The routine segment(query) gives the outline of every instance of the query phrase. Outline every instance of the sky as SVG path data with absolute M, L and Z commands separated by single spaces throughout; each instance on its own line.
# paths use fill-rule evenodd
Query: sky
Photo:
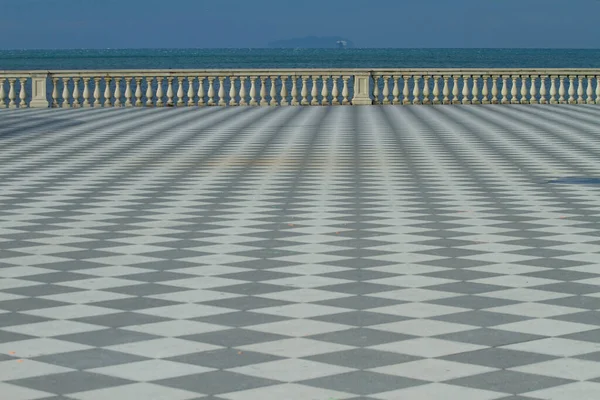
M 309 36 L 341 36 L 353 41 L 356 47 L 371 48 L 600 48 L 600 0 L 290 0 L 0 0 L 0 49 L 137 48 L 264 48 L 272 41 Z

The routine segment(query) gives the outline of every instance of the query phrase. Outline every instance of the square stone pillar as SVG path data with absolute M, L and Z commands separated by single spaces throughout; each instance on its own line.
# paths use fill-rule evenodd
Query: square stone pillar
M 363 73 L 356 73 L 354 76 L 354 94 L 350 104 L 355 105 L 372 105 L 373 101 L 370 97 L 369 89 L 370 85 L 371 75 L 368 71 Z
M 31 108 L 49 108 L 49 103 L 47 99 L 47 83 L 48 73 L 38 73 L 36 74 L 32 74 L 31 78 L 32 82 L 31 89 L 32 87 L 31 100 L 29 106 Z

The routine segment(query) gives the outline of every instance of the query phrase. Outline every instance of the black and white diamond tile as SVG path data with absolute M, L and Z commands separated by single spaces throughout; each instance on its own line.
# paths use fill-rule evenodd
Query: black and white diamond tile
M 600 110 L 595 106 L 533 106 L 372 107 L 32 110 L 2 110 L 0 119 L 0 398 L 25 400 L 44 399 L 294 400 L 425 399 L 496 400 L 521 399 L 600 399 L 600 186 L 547 183 L 555 178 L 600 176 Z

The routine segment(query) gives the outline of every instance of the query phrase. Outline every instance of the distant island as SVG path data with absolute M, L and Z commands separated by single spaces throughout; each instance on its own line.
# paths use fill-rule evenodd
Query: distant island
M 268 44 L 268 48 L 350 48 L 354 47 L 353 42 L 345 38 L 336 36 L 326 37 L 307 36 L 309 37 L 291 39 L 275 41 Z

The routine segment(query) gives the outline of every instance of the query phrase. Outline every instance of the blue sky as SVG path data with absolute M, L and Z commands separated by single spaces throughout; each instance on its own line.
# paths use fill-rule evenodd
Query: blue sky
M 287 0 L 6 0 L 0 0 L 0 49 L 63 48 L 153 48 L 157 47 L 202 48 L 232 48 L 265 47 L 271 41 L 312 35 L 323 36 L 343 36 L 353 41 L 357 47 L 438 48 L 501 47 L 544 48 L 600 48 L 600 0 L 302 0 L 294 2 Z

